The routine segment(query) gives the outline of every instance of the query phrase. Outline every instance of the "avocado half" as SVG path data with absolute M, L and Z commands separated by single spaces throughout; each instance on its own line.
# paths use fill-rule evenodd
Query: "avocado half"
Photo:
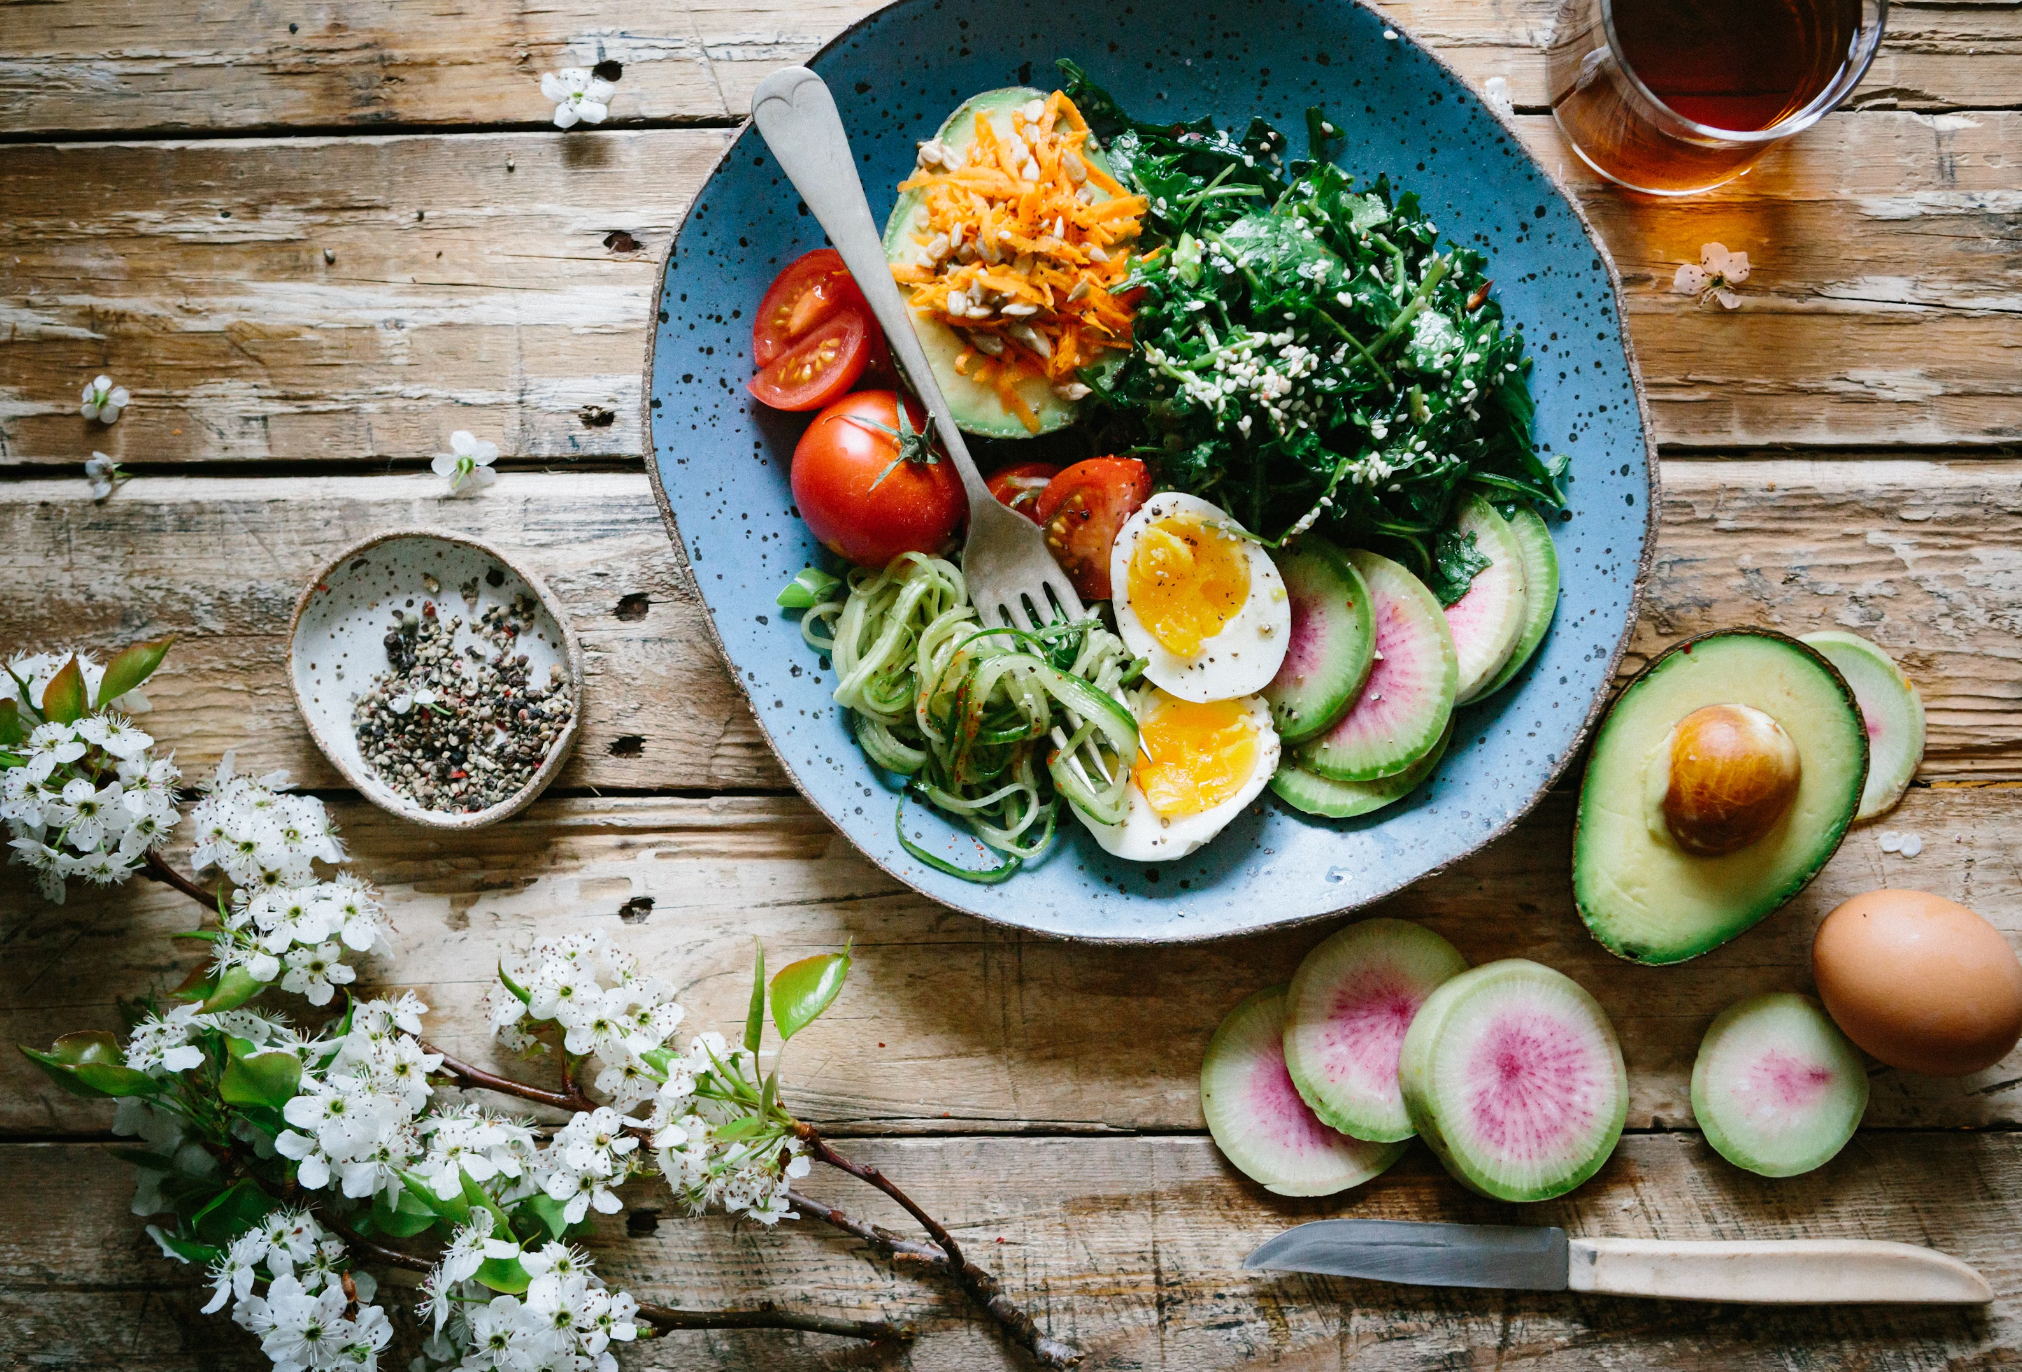
M 1037 436 L 1005 406 L 993 388 L 973 381 L 955 370 L 955 363 L 966 346 L 960 336 L 940 322 L 908 309 L 936 380 L 959 427 L 967 433 L 999 438 L 1024 438 Z M 960 104 L 935 135 L 942 144 L 965 155 L 976 141 L 976 115 L 989 117 L 1000 141 L 1012 137 L 1012 112 L 1034 99 L 1044 100 L 1048 93 L 1031 87 L 1010 87 L 981 93 Z M 912 219 L 924 196 L 918 190 L 900 195 L 882 233 L 886 259 L 893 264 L 926 262 L 926 249 L 915 241 Z M 1076 421 L 1080 405 L 1060 398 L 1042 378 L 1028 378 L 1017 385 L 1018 395 L 1039 420 L 1039 434 L 1055 431 Z M 1110 165 L 1092 139 L 1083 146 L 1083 155 L 1110 172 Z M 1122 359 L 1120 351 L 1098 360 L 1112 370 Z M 910 301 L 911 289 L 901 284 L 901 293 Z
M 1678 643 L 1653 660 L 1619 696 L 1597 734 L 1582 783 L 1573 852 L 1573 885 L 1579 913 L 1595 938 L 1619 957 L 1645 964 L 1674 964 L 1708 952 L 1750 928 L 1802 890 L 1837 850 L 1858 808 L 1870 759 L 1861 713 L 1849 685 L 1822 655 L 1794 638 L 1769 630 L 1743 629 L 1710 633 Z M 1767 834 L 1746 848 L 1719 856 L 1696 856 L 1674 842 L 1652 804 L 1649 768 L 1669 763 L 1659 755 L 1673 726 L 1696 709 L 1717 704 L 1749 705 L 1775 718 L 1796 745 L 1802 766 L 1798 790 L 1785 814 Z

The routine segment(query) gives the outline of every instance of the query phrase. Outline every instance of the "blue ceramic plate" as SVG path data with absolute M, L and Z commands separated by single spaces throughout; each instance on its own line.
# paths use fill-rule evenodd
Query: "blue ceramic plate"
M 1507 317 L 1524 331 L 1534 357 L 1539 446 L 1572 458 L 1572 519 L 1555 527 L 1565 587 L 1554 627 L 1524 674 L 1489 702 L 1459 712 L 1453 744 L 1433 780 L 1403 802 L 1359 821 L 1315 822 L 1266 795 L 1199 853 L 1155 868 L 1110 859 L 1070 817 L 1046 858 L 994 888 L 965 883 L 911 860 L 894 838 L 895 788 L 859 752 L 829 694 L 834 682 L 772 597 L 805 564 L 833 565 L 792 511 L 787 466 L 806 417 L 769 413 L 748 397 L 750 314 L 778 269 L 824 240 L 751 127 L 740 133 L 698 197 L 669 254 L 647 380 L 649 434 L 662 507 L 683 543 L 727 662 L 781 760 L 805 796 L 879 866 L 930 897 L 983 918 L 1063 937 L 1168 942 L 1222 936 L 1358 908 L 1450 864 L 1512 827 L 1569 761 L 1601 706 L 1632 623 L 1653 526 L 1654 463 L 1637 375 L 1623 333 L 1616 278 L 1607 253 L 1568 196 L 1456 74 L 1375 13 L 1347 0 L 1224 0 L 1210 7 L 1093 0 L 1064 7 L 1027 1 L 905 0 L 860 21 L 811 63 L 837 94 L 880 223 L 923 140 L 964 97 L 995 86 L 1051 83 L 1055 57 L 1075 57 L 1139 117 L 1209 115 L 1239 127 L 1255 113 L 1294 130 L 1314 103 L 1347 132 L 1341 164 L 1359 178 L 1383 174 L 1417 192 L 1446 236 L 1484 249 Z M 909 828 L 933 850 L 965 864 L 988 865 L 980 844 L 909 803 Z

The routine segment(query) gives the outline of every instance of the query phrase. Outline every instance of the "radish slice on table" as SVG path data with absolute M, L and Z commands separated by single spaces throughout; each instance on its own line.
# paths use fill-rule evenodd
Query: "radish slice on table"
M 1865 638 L 1848 632 L 1835 630 L 1803 635 L 1801 641 L 1825 656 L 1854 692 L 1870 744 L 1869 768 L 1855 821 L 1876 818 L 1896 806 L 1922 761 L 1926 737 L 1925 715 L 1919 692 L 1885 651 Z
M 1467 969 L 1466 961 L 1447 940 L 1421 925 L 1380 917 L 1347 926 L 1314 948 L 1303 960 L 1290 985 L 1284 1043 L 1288 1071 L 1302 1098 L 1324 1122 L 1354 1137 L 1374 1142 L 1397 1142 L 1414 1136 L 1398 1083 L 1398 1061 L 1406 1031 L 1422 1004 L 1438 986 Z
M 1531 1202 L 1565 1194 L 1593 1175 L 1611 1155 L 1626 1119 L 1627 1076 L 1617 1038 L 1604 1012 L 1590 994 L 1559 972 L 1526 960 L 1510 959 L 1483 965 L 1449 980 L 1433 992 L 1410 1025 L 1400 1057 L 1400 1084 L 1410 1120 L 1453 1176 L 1469 1188 L 1496 1199 Z
M 1409 1146 L 1403 1143 L 1375 1144 L 1351 1138 L 1327 1126 L 1305 1105 L 1286 1070 L 1283 1046 L 1285 987 L 1273 987 L 1247 998 L 1224 1019 L 1209 1043 L 1201 1074 L 1201 1100 L 1208 1127 L 1218 1147 L 1233 1165 L 1273 1193 L 1291 1196 L 1327 1195 L 1360 1185 L 1387 1170 Z
M 1701 1044 L 1692 1074 L 1691 1097 L 1694 1114 L 1710 1145 L 1734 1165 L 1770 1177 L 1794 1176 L 1817 1168 L 1835 1156 L 1853 1136 L 1869 1100 L 1869 1086 L 1864 1058 L 1812 997 L 1782 991 L 1758 996 L 1730 1007 L 1715 1019 Z

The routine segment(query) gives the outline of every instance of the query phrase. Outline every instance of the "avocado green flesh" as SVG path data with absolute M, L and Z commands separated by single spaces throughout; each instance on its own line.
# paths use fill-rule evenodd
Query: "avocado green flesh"
M 955 364 L 966 345 L 953 329 L 916 311 L 909 311 L 929 364 L 960 429 L 985 437 L 1022 438 L 1037 436 L 1020 417 L 1006 408 L 993 387 L 979 384 L 956 371 Z M 1018 86 L 985 92 L 966 100 L 942 125 L 936 139 L 964 155 L 975 142 L 975 117 L 979 113 L 989 116 L 1000 140 L 1012 136 L 1012 112 L 1033 99 L 1046 99 L 1047 92 Z M 924 198 L 918 190 L 900 195 L 882 234 L 887 261 L 894 264 L 926 262 L 925 248 L 914 240 L 912 217 Z M 1026 378 L 1014 388 L 1039 421 L 1039 433 L 1052 432 L 1073 423 L 1078 414 L 1079 404 L 1061 399 L 1042 378 Z M 1083 155 L 1107 169 L 1107 162 L 1091 142 L 1084 145 Z M 1122 353 L 1105 355 L 1112 366 L 1121 361 Z M 910 298 L 910 289 L 901 283 L 901 292 Z
M 1574 846 L 1574 890 L 1581 916 L 1597 939 L 1620 957 L 1648 964 L 1678 963 L 1713 949 L 1760 921 L 1802 889 L 1835 852 L 1858 806 L 1868 764 L 1868 746 L 1859 711 L 1847 686 L 1820 656 L 1793 639 L 1761 631 L 1737 631 L 1695 639 L 1664 654 L 1624 692 L 1601 727 L 1583 780 Z M 1690 854 L 1671 840 L 1649 803 L 1648 767 L 1669 765 L 1662 751 L 1672 726 L 1699 707 L 1739 703 L 1765 712 L 1779 723 L 1797 746 L 1802 771 L 1797 793 L 1786 813 L 1764 838 L 1734 853 L 1713 857 Z

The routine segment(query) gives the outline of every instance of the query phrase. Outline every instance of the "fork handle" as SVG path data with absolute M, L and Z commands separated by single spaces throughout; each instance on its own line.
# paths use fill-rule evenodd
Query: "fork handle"
M 947 452 L 962 479 L 972 512 L 995 504 L 942 394 L 889 268 L 834 98 L 819 76 L 805 67 L 787 67 L 769 74 L 758 86 L 752 99 L 752 118 L 774 156 L 842 258 L 869 305 L 907 377 L 926 406 Z

